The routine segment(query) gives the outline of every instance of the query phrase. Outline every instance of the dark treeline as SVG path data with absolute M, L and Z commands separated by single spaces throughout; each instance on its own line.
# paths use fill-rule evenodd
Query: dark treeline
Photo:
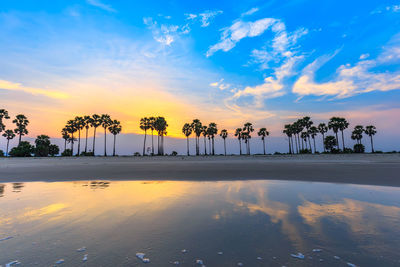
M 288 154 L 317 153 L 365 153 L 365 147 L 362 140 L 365 135 L 369 137 L 372 153 L 375 153 L 373 137 L 377 132 L 376 127 L 372 125 L 366 126 L 356 125 L 351 133 L 351 139 L 356 141 L 352 148 L 347 147 L 344 133 L 350 125 L 345 118 L 333 117 L 326 123 L 314 124 L 310 117 L 306 116 L 290 124 L 285 124 L 283 132 L 288 139 Z M 116 156 L 116 136 L 121 133 L 122 127 L 120 122 L 105 114 L 100 115 L 96 114 L 89 116 L 77 116 L 73 119 L 69 120 L 61 131 L 61 135 L 64 140 L 64 149 L 61 156 L 95 156 L 96 135 L 98 128 L 104 132 L 104 156 L 107 156 L 107 132 L 113 135 L 113 156 Z M 6 129 L 5 120 L 11 119 L 6 109 L 0 109 L 0 132 L 6 140 L 6 152 L 0 151 L 0 156 L 42 156 L 54 156 L 60 154 L 59 146 L 50 143 L 50 137 L 46 135 L 38 135 L 33 145 L 26 141 L 22 141 L 22 137 L 28 134 L 29 119 L 23 114 L 17 114 L 11 123 L 15 124 L 15 129 Z M 219 136 L 224 141 L 224 149 L 223 154 L 227 155 L 226 139 L 230 136 L 226 129 L 218 130 L 217 124 L 213 122 L 204 125 L 199 119 L 195 119 L 191 122 L 183 125 L 182 130 L 187 142 L 187 155 L 191 155 L 190 146 L 190 136 L 195 138 L 195 155 L 215 155 L 215 139 Z M 140 119 L 140 127 L 144 132 L 143 148 L 142 155 L 165 155 L 164 148 L 164 138 L 167 134 L 168 123 L 164 117 L 145 117 Z M 243 127 L 237 128 L 231 135 L 238 140 L 239 155 L 251 155 L 250 142 L 255 131 L 252 123 L 246 122 Z M 267 154 L 266 139 L 270 134 L 266 127 L 258 129 L 256 133 L 263 148 L 263 155 Z M 14 147 L 9 151 L 9 142 L 18 136 L 18 146 Z M 151 147 L 146 148 L 147 139 L 151 131 Z M 317 142 L 322 142 L 323 152 L 317 150 Z M 90 130 L 93 134 L 92 143 L 87 143 Z M 317 140 L 320 134 L 322 141 Z M 154 139 L 155 133 L 157 137 L 156 143 Z M 137 151 L 134 155 L 141 155 Z M 73 151 L 75 146 L 78 151 Z M 70 149 L 66 145 L 70 143 Z M 177 151 L 171 154 L 176 155 Z

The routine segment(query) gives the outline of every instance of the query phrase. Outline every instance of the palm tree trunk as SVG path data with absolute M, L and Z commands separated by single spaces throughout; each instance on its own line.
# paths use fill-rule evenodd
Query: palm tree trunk
M 212 155 L 215 155 L 215 151 L 214 140 L 214 136 L 212 136 Z
M 289 150 L 289 154 L 292 154 L 291 147 L 291 137 L 288 137 Z
M 242 149 L 241 144 L 241 140 L 239 139 L 240 155 L 242 155 Z
M 374 153 L 373 139 L 371 134 L 370 138 L 371 144 L 372 153 Z M 8 147 L 8 145 L 6 146 Z M 7 148 L 7 149 L 8 149 L 9 148 Z
M 80 130 L 78 130 L 78 151 L 77 156 L 81 155 L 80 154 Z
M 298 152 L 299 154 L 301 149 L 300 148 L 301 143 L 300 142 L 300 138 L 299 134 L 297 134 L 298 144 Z
M 323 148 L 325 154 L 326 151 L 324 141 L 325 140 L 324 133 L 322 133 L 323 141 L 322 139 L 323 143 Z
M 187 155 L 190 156 L 189 147 L 189 138 L 187 135 Z
M 207 152 L 206 147 L 207 149 L 206 140 L 206 136 L 204 136 L 204 152 L 206 156 L 207 154 Z
M 265 139 L 263 137 L 262 142 L 263 140 L 263 145 L 264 155 L 266 155 L 265 143 Z M 289 144 L 289 149 L 290 147 L 290 142 Z
M 289 139 L 290 139 L 291 150 L 291 154 L 294 154 L 293 140 L 293 139 L 292 135 Z
M 93 156 L 95 156 L 95 145 L 96 131 L 97 127 L 94 127 L 94 131 L 93 142 L 93 146 L 92 153 L 93 151 Z
M 158 133 L 157 140 L 157 155 L 160 155 L 160 136 Z
M 104 156 L 106 157 L 107 156 L 106 149 L 106 139 L 107 141 L 106 136 L 106 128 L 104 128 Z
M 316 152 L 316 146 L 315 139 L 313 136 L 314 149 L 314 155 Z
M 250 148 L 250 139 L 248 139 L 248 155 L 252 154 L 251 153 Z
M 10 139 L 7 139 L 6 153 L 7 158 L 8 156 L 9 142 Z
M 226 157 L 226 140 L 224 137 L 224 153 Z
M 341 131 L 342 135 L 342 139 L 343 151 L 345 150 L 344 136 L 343 130 Z
M 153 128 L 152 130 L 152 155 L 154 155 L 154 150 L 153 137 Z
M 73 156 L 74 142 L 74 137 L 72 132 L 71 137 L 72 137 L 71 144 L 71 156 Z
M 296 134 L 294 134 L 295 143 L 296 151 L 297 155 L 299 151 L 298 148 L 298 144 L 296 136 Z
M 143 147 L 143 155 L 142 153 L 143 157 L 145 154 L 145 150 L 146 140 L 147 134 L 147 130 L 145 130 L 144 142 Z
M 22 133 L 19 134 L 19 138 L 18 147 L 20 145 L 22 137 Z
M 67 139 L 65 139 L 64 149 L 64 153 L 66 149 Z
M 85 155 L 87 152 L 87 147 L 88 133 L 88 128 L 86 128 L 86 132 L 85 143 Z
M 115 156 L 115 152 L 116 142 L 116 136 L 114 133 L 114 138 L 113 151 L 113 156 Z
M 311 144 L 310 137 L 308 137 L 309 147 L 312 154 L 312 148 Z
M 338 134 L 339 133 L 335 132 L 336 138 L 336 144 L 338 149 L 340 150 L 338 142 L 339 142 L 338 139 Z

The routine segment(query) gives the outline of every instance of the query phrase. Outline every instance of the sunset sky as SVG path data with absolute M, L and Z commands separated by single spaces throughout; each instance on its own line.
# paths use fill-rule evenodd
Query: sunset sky
M 256 128 L 267 127 L 273 136 L 280 137 L 283 125 L 305 115 L 310 115 L 316 123 L 326 120 L 335 115 L 346 116 L 354 127 L 356 123 L 376 125 L 384 143 L 390 139 L 398 147 L 400 104 L 400 1 L 373 0 L 369 1 L 323 1 L 319 0 L 265 1 L 184 1 L 60 0 L 54 1 L 2 0 L 0 6 L 0 107 L 8 110 L 12 117 L 21 112 L 30 119 L 30 136 L 44 133 L 56 138 L 67 120 L 79 115 L 98 113 L 107 113 L 122 122 L 124 133 L 141 133 L 138 120 L 144 116 L 163 115 L 169 123 L 168 135 L 174 137 L 183 137 L 181 130 L 183 124 L 197 118 L 207 123 L 214 121 L 221 127 L 231 130 L 248 121 L 252 121 Z

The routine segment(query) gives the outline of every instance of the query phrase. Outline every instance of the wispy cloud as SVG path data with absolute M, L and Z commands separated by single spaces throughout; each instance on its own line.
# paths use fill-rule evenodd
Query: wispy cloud
M 6 80 L 0 80 L 0 90 L 16 91 L 20 91 L 33 95 L 40 95 L 45 96 L 50 98 L 61 99 L 65 99 L 69 97 L 69 95 L 63 92 L 51 90 L 47 90 L 39 88 L 34 88 L 21 85 L 23 84 L 11 82 Z
M 252 8 L 249 10 L 241 14 L 243 15 L 240 16 L 244 17 L 245 16 L 249 16 L 259 11 L 259 8 L 255 7 L 253 8 Z
M 191 13 L 185 14 L 187 20 L 189 20 L 194 21 L 199 20 L 201 24 L 201 27 L 208 27 L 213 19 L 217 16 L 223 13 L 224 12 L 220 10 L 214 11 L 216 10 L 208 10 L 198 14 L 193 14 Z
M 190 32 L 190 28 L 186 25 L 181 26 L 169 24 L 160 24 L 156 21 L 155 21 L 150 17 L 148 17 L 143 19 L 144 24 L 152 31 L 153 37 L 156 41 L 164 45 L 170 46 L 176 39 L 179 35 L 186 34 Z
M 389 12 L 396 13 L 400 12 L 400 4 L 396 5 L 392 5 L 384 7 L 381 7 L 376 9 L 371 12 L 371 14 L 380 14 L 385 12 Z
M 219 88 L 221 90 L 225 90 L 230 88 L 231 86 L 230 84 L 224 83 L 224 79 L 219 80 L 221 81 L 211 83 L 210 86 Z
M 111 7 L 113 6 L 104 3 L 99 0 L 86 0 L 87 3 L 91 5 L 99 8 L 109 12 L 118 12 L 113 8 Z

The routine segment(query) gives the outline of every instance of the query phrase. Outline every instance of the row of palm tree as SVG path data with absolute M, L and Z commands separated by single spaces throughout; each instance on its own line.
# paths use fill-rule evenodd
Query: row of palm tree
M 86 116 L 76 116 L 73 120 L 68 120 L 65 126 L 61 131 L 62 137 L 64 140 L 64 151 L 66 151 L 66 147 L 67 143 L 71 143 L 71 155 L 74 155 L 74 142 L 78 140 L 77 152 L 77 156 L 81 155 L 81 131 L 85 129 L 85 147 L 84 154 L 87 155 L 88 153 L 88 133 L 90 128 L 93 128 L 93 133 L 92 152 L 89 152 L 89 154 L 95 155 L 95 150 L 96 134 L 97 128 L 101 126 L 104 130 L 104 156 L 107 156 L 107 130 L 114 136 L 113 151 L 113 156 L 115 156 L 116 136 L 122 131 L 122 127 L 119 121 L 111 119 L 110 115 L 106 114 L 99 115 L 94 113 L 92 116 L 84 115 Z M 78 139 L 74 138 L 74 133 L 78 133 Z
M 167 130 L 168 124 L 165 118 L 160 116 L 156 117 L 145 117 L 140 119 L 140 127 L 144 132 L 143 152 L 142 155 L 146 155 L 146 147 L 147 131 L 151 129 L 151 155 L 154 155 L 154 139 L 153 141 L 154 131 L 158 132 L 157 133 L 157 154 L 160 155 L 164 155 L 164 136 L 167 135 Z
M 25 115 L 21 114 L 16 115 L 15 119 L 11 120 L 16 126 L 17 127 L 13 130 L 9 129 L 6 129 L 5 120 L 11 119 L 10 118 L 8 111 L 4 109 L 0 109 L 0 133 L 5 132 L 1 135 L 6 138 L 7 142 L 6 149 L 6 154 L 8 157 L 9 143 L 10 141 L 18 135 L 18 144 L 20 144 L 22 139 L 22 136 L 29 134 L 28 133 L 27 127 L 29 123 L 29 121 Z
M 200 136 L 203 135 L 204 141 L 204 154 L 207 155 L 208 153 L 211 155 L 215 155 L 215 137 L 218 133 L 217 124 L 212 122 L 207 125 L 203 125 L 199 119 L 195 119 L 190 123 L 184 123 L 182 130 L 183 134 L 187 137 L 187 155 L 190 155 L 189 146 L 189 137 L 193 132 L 195 136 L 196 148 L 196 155 L 200 155 Z M 220 134 L 224 141 L 225 155 L 226 153 L 226 145 L 225 140 L 228 135 L 227 129 L 223 129 Z M 208 141 L 208 145 L 209 151 L 207 154 L 207 139 Z
M 306 116 L 290 124 L 285 124 L 283 132 L 288 137 L 289 149 L 290 154 L 296 153 L 309 152 L 317 153 L 315 138 L 321 133 L 323 142 L 325 141 L 325 134 L 331 129 L 336 136 L 335 141 L 336 150 L 340 150 L 338 133 L 341 132 L 342 146 L 342 151 L 346 151 L 344 132 L 349 126 L 349 124 L 345 118 L 337 117 L 332 117 L 327 123 L 321 123 L 317 126 L 314 126 L 314 124 L 310 117 Z M 376 130 L 375 126 L 368 126 L 368 132 L 365 132 L 362 126 L 356 126 L 355 131 L 353 131 L 352 139 L 356 140 L 360 142 L 363 132 L 367 133 L 371 139 L 372 150 L 374 153 L 372 136 L 376 134 Z M 311 145 L 311 139 L 313 139 L 313 149 Z M 323 143 L 324 153 L 326 150 L 325 146 Z
M 353 131 L 352 132 L 351 139 L 356 140 L 356 141 L 358 145 L 362 145 L 363 132 L 364 133 L 371 138 L 370 139 L 372 153 L 376 152 L 374 151 L 373 136 L 377 133 L 376 128 L 375 126 L 371 125 L 364 127 L 360 125 L 356 125 L 358 126 L 355 126 Z

